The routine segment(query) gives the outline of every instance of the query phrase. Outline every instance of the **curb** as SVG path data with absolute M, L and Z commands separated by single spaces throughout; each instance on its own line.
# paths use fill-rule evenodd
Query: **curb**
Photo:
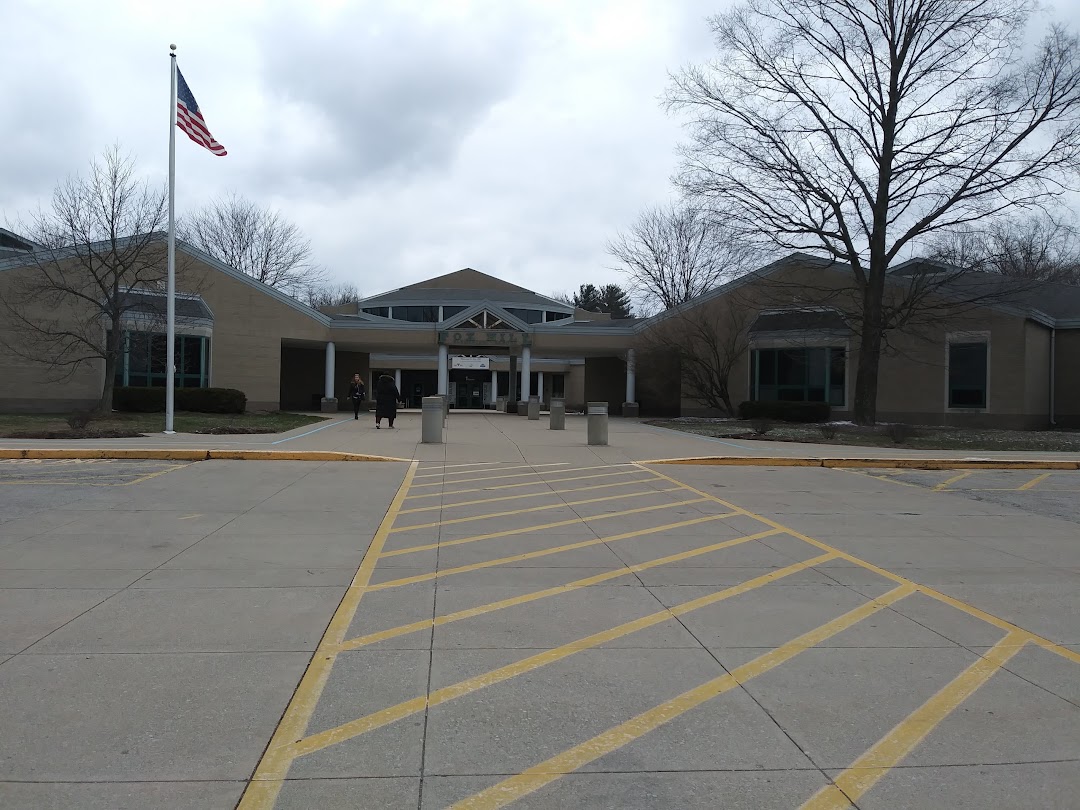
M 1080 470 L 1080 461 L 1024 459 L 935 459 L 913 458 L 786 458 L 713 456 L 709 457 L 697 457 L 658 459 L 635 462 L 641 464 L 658 464 L 720 466 L 811 467 L 845 469 L 874 468 L 935 470 L 972 469 L 1008 470 Z
M 200 449 L 57 449 L 35 448 L 31 449 L 0 449 L 0 459 L 113 459 L 189 461 L 224 460 L 266 461 L 325 461 L 348 462 L 407 462 L 411 459 L 331 451 L 296 451 Z

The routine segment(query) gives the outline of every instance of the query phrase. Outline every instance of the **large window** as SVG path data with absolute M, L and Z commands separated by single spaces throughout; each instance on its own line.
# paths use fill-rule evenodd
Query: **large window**
M 506 312 L 529 324 L 539 323 L 543 321 L 544 311 L 530 309 L 516 308 L 506 308 Z
M 124 335 L 123 353 L 116 365 L 115 384 L 119 386 L 150 387 L 165 387 L 166 381 L 167 338 L 162 334 L 126 331 Z M 174 379 L 175 387 L 182 388 L 209 387 L 210 337 L 177 335 L 175 339 L 175 372 Z
M 545 311 L 545 321 L 549 322 L 573 317 L 571 313 L 568 313 L 553 311 Z
M 950 343 L 949 348 L 949 408 L 985 408 L 987 400 L 987 344 L 983 342 L 977 343 Z
M 758 349 L 753 351 L 754 389 L 754 399 L 766 401 L 796 401 L 827 402 L 834 406 L 843 407 L 846 402 L 846 351 L 844 347 L 825 347 L 801 348 Z
M 389 307 L 385 306 L 379 307 L 366 307 L 361 310 L 365 313 L 385 318 L 389 316 Z
M 444 321 L 464 311 L 468 307 L 457 305 L 444 305 L 442 308 L 443 315 L 442 316 Z
M 434 323 L 439 321 L 439 306 L 397 306 L 395 305 L 392 310 L 392 315 L 393 319 L 413 322 L 423 322 Z

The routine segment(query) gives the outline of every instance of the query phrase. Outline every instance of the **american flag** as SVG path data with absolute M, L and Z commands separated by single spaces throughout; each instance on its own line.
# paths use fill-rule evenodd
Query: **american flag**
M 216 156 L 225 156 L 227 153 L 224 147 L 214 139 L 208 129 L 204 118 L 194 97 L 177 66 L 177 126 L 184 132 L 196 143 L 206 148 Z

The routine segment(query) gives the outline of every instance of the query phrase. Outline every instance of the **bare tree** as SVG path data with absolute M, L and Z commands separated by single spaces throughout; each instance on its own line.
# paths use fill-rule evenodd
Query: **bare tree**
M 326 271 L 312 263 L 310 241 L 305 238 L 297 226 L 286 219 L 278 212 L 261 206 L 238 195 L 233 194 L 213 201 L 202 209 L 184 217 L 177 225 L 178 237 L 229 266 L 301 300 L 305 298 L 307 290 L 327 282 Z
M 737 410 L 731 398 L 731 376 L 735 367 L 748 353 L 750 346 L 749 328 L 757 312 L 736 294 L 730 294 L 698 306 L 679 307 L 646 333 L 646 349 L 677 358 L 683 386 L 688 395 L 706 407 L 734 416 Z
M 939 234 L 930 244 L 930 256 L 936 260 L 960 267 L 1016 278 L 1080 284 L 1080 233 L 1075 226 L 1061 218 L 1045 213 L 1021 218 L 997 218 L 984 224 L 966 226 L 952 232 Z
M 90 165 L 88 176 L 73 176 L 56 187 L 49 208 L 40 209 L 22 229 L 39 248 L 26 254 L 27 265 L 5 289 L 0 305 L 10 317 L 9 329 L 0 333 L 0 341 L 13 354 L 45 366 L 52 380 L 63 381 L 87 365 L 104 364 L 104 382 L 97 408 L 101 413 L 111 411 L 116 364 L 123 354 L 123 332 L 137 312 L 139 321 L 146 324 L 146 293 L 161 294 L 167 272 L 163 233 L 167 217 L 166 190 L 137 180 L 134 159 L 113 146 Z
M 721 55 L 706 67 L 691 67 L 675 78 L 668 97 L 669 107 L 688 113 L 693 137 L 685 152 L 679 182 L 692 196 L 730 209 L 741 232 L 788 250 L 812 250 L 849 265 L 858 316 L 859 356 L 854 403 L 856 421 L 868 424 L 876 418 L 879 359 L 887 331 L 905 326 L 904 313 L 914 311 L 902 301 L 887 315 L 889 266 L 931 236 L 1013 208 L 1036 208 L 1061 193 L 1080 164 L 1080 52 L 1076 37 L 1055 26 L 1028 59 L 1022 41 L 1033 4 L 1025 0 L 750 0 L 711 21 Z
M 671 308 L 690 300 L 749 269 L 757 256 L 745 239 L 733 238 L 724 216 L 686 204 L 674 203 L 664 207 L 654 207 L 643 212 L 629 230 L 620 234 L 607 245 L 608 253 L 617 259 L 631 291 L 644 309 Z
M 362 297 L 356 285 L 349 282 L 328 283 L 310 286 L 305 293 L 305 302 L 311 307 L 316 309 L 326 306 L 337 306 L 359 302 Z

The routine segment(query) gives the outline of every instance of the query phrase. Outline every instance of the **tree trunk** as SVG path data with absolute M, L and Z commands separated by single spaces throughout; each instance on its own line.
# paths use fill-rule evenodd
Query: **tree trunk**
M 113 408 L 113 397 L 115 377 L 116 358 L 114 353 L 110 351 L 106 353 L 105 366 L 105 378 L 101 396 L 94 412 L 99 415 L 106 416 L 110 414 Z
M 880 356 L 883 337 L 883 330 L 881 326 L 882 302 L 882 292 L 872 280 L 864 292 L 862 325 L 859 346 L 859 357 L 856 378 L 853 415 L 854 421 L 860 425 L 875 425 L 877 418 L 877 402 Z

